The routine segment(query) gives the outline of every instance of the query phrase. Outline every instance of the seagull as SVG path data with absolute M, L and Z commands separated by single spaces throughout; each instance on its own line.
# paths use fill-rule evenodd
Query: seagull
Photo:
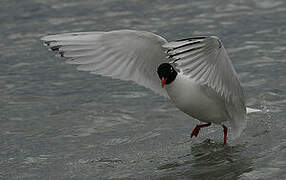
M 224 143 L 226 145 L 228 129 L 223 123 L 229 121 L 231 126 L 233 138 L 239 137 L 246 125 L 246 115 L 247 111 L 252 112 L 259 111 L 245 106 L 245 96 L 238 76 L 227 53 L 220 39 L 215 36 L 208 36 L 192 37 L 169 42 L 162 37 L 151 32 L 130 30 L 113 30 L 115 31 L 101 32 L 102 31 L 67 33 L 45 36 L 40 38 L 49 49 L 56 52 L 60 57 L 64 57 L 66 63 L 79 65 L 76 67 L 79 70 L 123 80 L 130 80 L 149 89 L 162 96 L 169 98 L 175 105 L 179 109 L 188 115 L 204 123 L 196 126 L 191 133 L 191 137 L 197 137 L 201 129 L 212 124 L 217 124 L 223 126 L 224 138 Z

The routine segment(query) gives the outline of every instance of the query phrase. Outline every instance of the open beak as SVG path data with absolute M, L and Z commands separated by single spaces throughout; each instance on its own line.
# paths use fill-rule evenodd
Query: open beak
M 162 88 L 164 88 L 165 83 L 167 79 L 168 78 L 162 77 L 161 82 Z

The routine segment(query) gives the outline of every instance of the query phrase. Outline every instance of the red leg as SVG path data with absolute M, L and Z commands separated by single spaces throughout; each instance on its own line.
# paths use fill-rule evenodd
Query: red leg
M 206 123 L 208 124 L 197 125 L 193 130 L 191 134 L 191 139 L 193 136 L 197 137 L 197 135 L 198 135 L 201 128 L 207 127 L 211 125 L 211 123 Z
M 225 125 L 221 125 L 223 126 L 224 134 L 224 145 L 226 145 L 227 137 L 227 130 L 228 130 L 226 126 Z

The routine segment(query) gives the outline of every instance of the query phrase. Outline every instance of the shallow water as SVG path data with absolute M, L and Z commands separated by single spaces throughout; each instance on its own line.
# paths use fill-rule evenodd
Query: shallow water
M 286 95 L 285 69 L 286 65 L 286 2 L 265 0 L 205 1 L 139 0 L 88 0 L 84 1 L 66 0 L 59 1 L 53 0 L 1 0 L 0 5 L 0 123 L 0 179 L 156 179 L 286 179 L 286 123 L 285 119 Z M 159 34 L 170 40 L 199 35 L 216 35 L 220 37 L 228 51 L 245 89 L 249 106 L 262 109 L 263 113 L 252 114 L 248 116 L 248 126 L 237 140 L 229 140 L 228 146 L 223 146 L 222 128 L 214 126 L 201 131 L 199 137 L 190 139 L 190 132 L 198 122 L 176 109 L 172 103 L 148 90 L 132 83 L 76 71 L 74 66 L 64 64 L 62 60 L 56 57 L 43 46 L 39 40 L 44 35 L 65 32 L 101 30 L 106 31 L 116 29 L 133 29 L 150 31 Z

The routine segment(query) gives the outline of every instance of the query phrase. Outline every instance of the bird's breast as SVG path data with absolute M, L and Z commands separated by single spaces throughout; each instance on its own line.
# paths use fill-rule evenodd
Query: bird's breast
M 215 93 L 207 93 L 204 86 L 202 86 L 194 80 L 179 73 L 177 77 L 170 85 L 166 85 L 167 92 L 171 99 L 178 108 L 187 114 L 201 121 L 209 123 L 220 123 L 227 120 L 225 112 L 226 112 L 224 104 L 219 96 Z

